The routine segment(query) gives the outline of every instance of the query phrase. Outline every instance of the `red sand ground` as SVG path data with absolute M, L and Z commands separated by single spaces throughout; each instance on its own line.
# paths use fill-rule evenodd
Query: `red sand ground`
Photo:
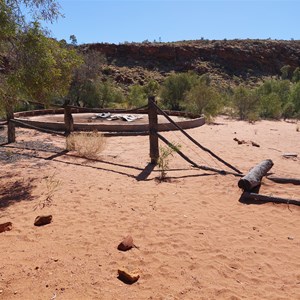
M 155 179 L 159 173 L 157 167 L 147 178 L 141 175 L 149 160 L 148 137 L 109 137 L 98 161 L 90 161 L 67 154 L 51 158 L 55 153 L 65 148 L 64 138 L 18 128 L 16 148 L 0 147 L 1 172 L 0 177 L 0 223 L 10 221 L 14 224 L 11 231 L 0 233 L 0 299 L 199 299 L 300 299 L 300 206 L 268 203 L 247 205 L 239 202 L 241 192 L 237 186 L 238 178 L 231 175 L 224 176 L 191 168 L 186 162 L 176 155 L 170 159 L 169 182 L 158 183 Z M 261 160 L 269 158 L 275 163 L 272 171 L 276 176 L 300 178 L 300 158 L 285 158 L 281 155 L 286 152 L 297 152 L 300 156 L 300 132 L 296 130 L 298 124 L 264 121 L 253 124 L 221 118 L 217 118 L 218 125 L 206 125 L 188 131 L 192 136 L 226 160 L 246 172 Z M 222 168 L 220 164 L 193 146 L 177 132 L 168 132 L 163 135 L 181 145 L 181 150 L 199 163 Z M 277 184 L 264 177 L 261 193 L 300 200 L 300 186 L 288 184 Z M 127 285 L 117 279 L 117 269 L 123 267 L 140 272 L 140 280 L 132 285 Z M 132 235 L 137 247 L 125 253 L 117 250 L 118 243 L 128 234 Z M 35 227 L 33 223 L 36 215 L 53 214 L 53 223 L 42 227 Z M 261 147 L 254 147 L 249 144 L 237 145 L 235 138 L 257 142 Z M 50 196 L 50 206 L 44 208 L 38 207 Z M 25 150 L 24 146 L 37 150 Z

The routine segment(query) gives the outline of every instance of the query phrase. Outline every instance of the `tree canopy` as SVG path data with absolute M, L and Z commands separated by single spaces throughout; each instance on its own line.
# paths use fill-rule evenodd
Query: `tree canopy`
M 66 43 L 57 41 L 49 36 L 41 26 L 39 21 L 42 20 L 52 21 L 60 16 L 58 1 L 50 0 L 0 0 L 0 82 L 1 86 L 0 91 L 0 107 L 4 108 L 8 120 L 12 119 L 14 107 L 19 100 L 32 100 L 48 104 L 53 97 L 62 97 L 67 94 L 72 78 L 74 68 L 81 63 L 81 59 L 73 48 L 68 47 Z M 14 141 L 14 135 L 10 135 L 9 141 Z

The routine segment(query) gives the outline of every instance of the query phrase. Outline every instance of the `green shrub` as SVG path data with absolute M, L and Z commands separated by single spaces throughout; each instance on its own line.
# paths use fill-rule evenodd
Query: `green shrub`
M 107 107 L 111 106 L 111 107 L 124 102 L 124 97 L 122 93 L 113 83 L 109 81 L 103 82 L 96 80 L 89 79 L 82 83 L 80 87 L 76 91 L 76 103 L 82 103 L 84 107 L 99 108 Z M 72 100 L 74 95 L 71 94 L 70 97 Z
M 281 73 L 281 79 L 286 80 L 284 79 L 289 79 L 289 81 L 292 77 L 292 70 L 290 65 L 286 65 L 284 66 L 280 69 Z
M 286 103 L 283 108 L 282 115 L 283 118 L 286 119 L 295 117 L 295 106 L 293 102 L 290 101 Z
M 292 77 L 292 81 L 297 83 L 298 82 L 300 81 L 300 69 L 298 66 L 294 71 Z
M 293 103 L 295 110 L 295 112 L 298 116 L 300 113 L 300 82 L 299 82 L 295 84 L 294 84 L 291 91 L 290 96 L 290 102 Z
M 233 90 L 233 96 L 232 101 L 233 109 L 234 107 L 236 113 L 241 120 L 246 120 L 251 118 L 252 120 L 257 118 L 258 116 L 258 111 L 259 99 L 256 93 L 253 91 L 244 87 L 245 86 L 239 86 Z
M 263 118 L 267 118 L 278 119 L 281 117 L 282 113 L 282 105 L 279 95 L 273 92 L 260 98 L 259 111 L 259 116 Z
M 143 88 L 144 91 L 148 98 L 148 96 L 156 96 L 158 92 L 160 87 L 159 83 L 155 80 L 150 80 Z
M 162 85 L 160 92 L 160 96 L 162 104 L 167 108 L 173 110 L 181 110 L 182 106 L 182 101 L 183 103 L 185 93 L 187 92 L 197 83 L 198 77 L 195 73 L 191 72 L 186 73 L 173 74 L 166 78 Z
M 129 107 L 139 107 L 144 105 L 147 104 L 147 95 L 145 92 L 143 87 L 139 85 L 134 85 L 130 87 L 129 92 L 127 99 L 127 103 Z
M 218 114 L 221 110 L 223 106 L 219 93 L 212 87 L 208 85 L 205 80 L 199 80 L 198 84 L 192 87 L 190 91 L 186 95 L 185 100 L 186 98 L 186 107 L 188 111 L 198 114 L 203 114 L 209 119 Z
M 173 144 L 173 146 L 160 147 L 160 156 L 159 156 L 157 164 L 158 164 L 160 174 L 158 179 L 160 180 L 158 181 L 164 181 L 166 180 L 167 172 L 169 169 L 169 160 L 174 154 L 176 152 L 179 150 L 180 150 L 181 146 L 180 144 Z
M 115 107 L 125 102 L 125 98 L 122 92 L 115 84 L 110 81 L 105 81 L 107 82 L 101 82 L 97 87 L 99 92 L 100 98 L 99 97 L 100 103 L 100 107 Z

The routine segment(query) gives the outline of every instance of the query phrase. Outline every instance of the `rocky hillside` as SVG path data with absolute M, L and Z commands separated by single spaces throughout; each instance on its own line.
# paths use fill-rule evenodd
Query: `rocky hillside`
M 129 85 L 136 83 L 143 84 L 151 79 L 155 79 L 161 82 L 163 78 L 172 72 L 184 72 L 192 70 L 199 74 L 210 73 L 212 79 L 215 84 L 223 86 L 243 84 L 254 85 L 261 81 L 265 77 L 277 76 L 281 74 L 280 70 L 284 65 L 289 65 L 294 69 L 300 66 L 300 41 L 266 40 L 224 40 L 220 41 L 198 40 L 196 41 L 187 41 L 171 43 L 132 43 L 116 45 L 114 44 L 89 44 L 81 45 L 80 49 L 84 52 L 93 50 L 98 51 L 105 56 L 107 63 L 102 68 L 102 75 L 110 77 L 120 84 Z

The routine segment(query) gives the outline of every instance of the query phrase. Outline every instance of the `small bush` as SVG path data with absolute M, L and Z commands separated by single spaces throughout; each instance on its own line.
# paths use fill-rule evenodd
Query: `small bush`
M 240 86 L 234 89 L 234 90 L 232 102 L 233 106 L 237 114 L 241 120 L 249 120 L 255 118 L 256 118 L 258 109 L 259 101 L 259 97 L 252 91 L 248 89 L 243 86 Z
M 279 119 L 281 119 L 280 118 L 282 114 L 282 110 L 280 98 L 276 93 L 273 92 L 260 98 L 259 111 L 260 117 L 264 118 Z
M 184 97 L 185 93 L 189 91 L 197 82 L 199 78 L 198 75 L 192 72 L 184 73 L 173 74 L 166 78 L 161 87 L 160 92 L 160 97 L 165 108 L 173 110 L 181 110 Z
M 147 97 L 150 96 L 156 96 L 160 87 L 159 83 L 155 80 L 150 80 L 144 87 L 144 92 L 146 93 Z
M 285 65 L 280 69 L 281 73 L 281 79 L 285 80 L 286 79 L 291 79 L 292 77 L 292 69 L 290 65 Z
M 66 139 L 66 149 L 70 151 L 75 151 L 77 152 L 79 156 L 84 157 L 89 159 L 93 159 L 97 158 L 100 152 L 104 150 L 105 144 L 105 140 L 104 136 L 100 133 L 96 132 L 82 132 L 78 133 L 73 133 L 69 135 Z
M 130 108 L 135 107 L 139 107 L 144 105 L 147 104 L 147 96 L 145 92 L 143 87 L 139 85 L 132 85 L 129 90 L 129 94 L 127 98 L 127 103 Z
M 297 117 L 300 113 L 300 82 L 299 82 L 295 84 L 294 85 L 291 91 L 290 96 L 290 100 L 293 104 L 295 109 L 295 114 Z
M 181 149 L 181 145 L 177 144 L 173 145 L 175 146 L 169 147 L 160 147 L 160 155 L 157 163 L 159 168 L 160 174 L 158 179 L 160 182 L 165 181 L 167 176 L 167 172 L 169 169 L 169 162 L 170 156 L 173 156 L 174 152 L 176 152 Z
M 215 89 L 205 82 L 199 81 L 186 95 L 185 100 L 186 98 L 186 106 L 187 110 L 196 114 L 204 114 L 207 119 L 210 119 L 218 114 L 221 110 L 223 106 L 219 93 Z

